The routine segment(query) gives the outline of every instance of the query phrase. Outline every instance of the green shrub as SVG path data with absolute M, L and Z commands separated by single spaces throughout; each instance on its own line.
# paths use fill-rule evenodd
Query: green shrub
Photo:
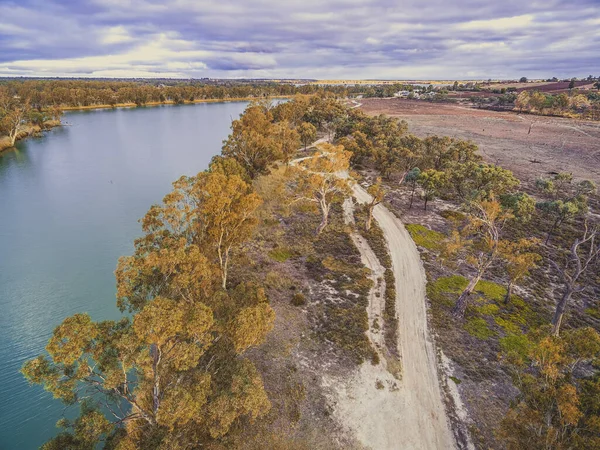
M 419 224 L 406 224 L 405 226 L 416 244 L 429 250 L 437 251 L 441 250 L 442 243 L 446 237 L 444 234 L 431 230 L 424 226 Z
M 461 383 L 462 381 L 456 377 L 452 376 L 448 377 L 456 384 L 457 384 L 457 385 Z
M 298 292 L 293 295 L 291 301 L 292 305 L 297 306 L 302 306 L 306 304 L 306 298 L 304 294 Z
M 293 256 L 293 252 L 289 249 L 284 247 L 279 247 L 274 249 L 269 252 L 269 256 L 276 261 L 280 262 L 284 262 L 286 261 Z

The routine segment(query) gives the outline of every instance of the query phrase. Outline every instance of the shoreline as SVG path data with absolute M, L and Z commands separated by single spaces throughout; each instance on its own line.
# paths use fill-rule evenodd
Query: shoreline
M 198 99 L 177 104 L 171 100 L 167 100 L 163 102 L 158 101 L 149 102 L 139 106 L 136 104 L 131 102 L 125 103 L 119 103 L 114 105 L 102 104 L 83 106 L 71 106 L 62 108 L 63 112 L 72 111 L 90 110 L 99 109 L 133 108 L 140 107 L 154 107 L 166 105 L 188 105 L 204 103 L 224 103 L 229 102 L 250 101 L 260 99 L 259 97 L 233 97 L 235 98 L 217 99 Z M 278 95 L 276 96 L 270 96 L 264 98 L 273 99 L 285 99 L 293 96 L 287 95 Z
M 37 125 L 28 125 L 17 137 L 16 142 L 52 129 L 56 127 L 62 126 L 62 122 L 59 120 L 51 120 L 44 122 L 43 127 Z M 0 154 L 12 149 L 16 148 L 16 145 L 11 145 L 9 136 L 0 136 Z
M 204 103 L 221 103 L 245 101 L 251 101 L 257 99 L 257 97 L 234 97 L 236 98 L 218 99 L 199 99 L 192 101 L 187 101 L 177 104 L 171 100 L 160 102 L 149 102 L 141 106 L 139 106 L 134 103 L 121 103 L 113 105 L 103 104 L 84 106 L 73 106 L 61 108 L 64 112 L 79 111 L 102 109 L 130 108 L 145 107 L 156 107 L 166 105 L 188 105 Z M 28 126 L 17 138 L 17 142 L 47 130 L 63 125 L 61 121 L 48 121 L 43 128 L 36 126 Z M 16 147 L 10 144 L 8 136 L 0 136 L 0 154 Z M 284 99 L 292 97 L 290 96 L 271 96 L 266 98 L 279 99 Z

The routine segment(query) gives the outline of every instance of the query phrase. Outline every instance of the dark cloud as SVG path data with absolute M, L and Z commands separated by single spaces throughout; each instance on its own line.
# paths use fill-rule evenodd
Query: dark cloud
M 287 0 L 222 0 L 215 2 L 201 2 L 194 0 L 23 0 L 8 2 L 0 2 L 0 75 L 17 74 L 104 76 L 218 76 L 385 78 L 449 78 L 569 76 L 600 72 L 596 50 L 600 41 L 600 9 L 596 0 L 559 1 L 555 0 L 525 2 L 521 0 L 483 3 L 479 0 L 411 0 L 400 2 L 396 0 Z

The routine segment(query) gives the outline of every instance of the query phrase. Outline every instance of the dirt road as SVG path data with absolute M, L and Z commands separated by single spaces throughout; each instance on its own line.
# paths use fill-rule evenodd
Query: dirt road
M 427 326 L 425 298 L 425 276 L 417 249 L 400 221 L 381 204 L 375 208 L 375 218 L 381 227 L 390 247 L 397 291 L 396 306 L 399 319 L 399 346 L 403 367 L 401 380 L 396 380 L 386 368 L 383 338 L 380 328 L 383 315 L 385 287 L 378 280 L 382 277 L 383 268 L 366 241 L 356 234 L 352 236 L 366 266 L 371 269 L 375 283 L 369 298 L 369 338 L 379 352 L 381 361 L 377 366 L 366 361 L 350 380 L 343 382 L 331 380 L 331 386 L 337 393 L 337 402 L 334 412 L 339 421 L 349 429 L 365 447 L 375 450 L 446 450 L 456 448 L 448 423 L 438 381 L 436 357 Z M 354 188 L 354 196 L 360 204 L 369 201 L 369 195 L 357 184 Z M 351 203 L 345 202 L 346 222 L 351 221 Z
M 338 421 L 366 447 L 375 450 L 450 450 L 456 448 L 455 441 L 450 430 L 439 385 L 436 354 L 428 329 L 425 296 L 426 277 L 417 248 L 400 220 L 381 204 L 375 207 L 374 217 L 382 229 L 390 250 L 396 286 L 396 307 L 399 331 L 398 345 L 403 367 L 401 379 L 396 379 L 387 369 L 382 331 L 385 286 L 381 280 L 384 269 L 367 242 L 355 232 L 352 237 L 366 267 L 371 268 L 374 285 L 370 292 L 368 309 L 369 325 L 368 337 L 380 355 L 380 364 L 374 365 L 366 361 L 351 378 L 342 380 L 324 377 L 324 384 L 336 393 L 334 414 Z M 352 193 L 359 204 L 370 202 L 370 195 L 355 182 Z M 347 223 L 353 222 L 352 203 L 345 201 L 344 214 Z M 295 159 L 294 164 L 311 157 Z M 339 173 L 341 177 L 348 178 L 348 173 Z

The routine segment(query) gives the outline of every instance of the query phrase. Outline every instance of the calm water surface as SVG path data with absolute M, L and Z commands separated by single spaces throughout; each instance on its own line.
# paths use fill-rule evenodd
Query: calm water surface
M 114 271 L 118 257 L 132 252 L 134 238 L 140 234 L 139 220 L 153 203 L 159 202 L 170 189 L 173 181 L 183 174 L 192 175 L 206 168 L 212 156 L 219 153 L 222 141 L 228 135 L 231 118 L 237 118 L 247 104 L 238 102 L 79 112 L 67 113 L 62 121 L 70 125 L 46 133 L 42 138 L 28 139 L 20 143 L 17 151 L 0 155 L 0 450 L 35 449 L 56 433 L 55 424 L 65 408 L 38 386 L 30 387 L 19 372 L 24 361 L 41 353 L 53 329 L 66 317 L 78 312 L 87 312 L 96 320 L 117 318 Z

